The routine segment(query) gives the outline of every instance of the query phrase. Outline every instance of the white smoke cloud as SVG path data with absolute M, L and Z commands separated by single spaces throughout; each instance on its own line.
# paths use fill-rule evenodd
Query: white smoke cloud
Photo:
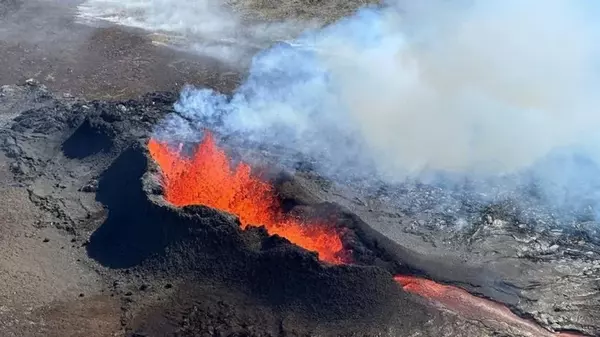
M 600 116 L 594 112 L 598 102 L 590 87 L 598 84 L 594 75 L 595 39 L 573 2 L 557 1 L 476 1 L 466 8 L 454 8 L 442 16 L 435 7 L 431 9 L 441 21 L 424 31 L 417 27 L 416 34 L 405 34 L 406 30 L 400 22 L 387 22 L 383 35 L 387 38 L 372 50 L 351 49 L 355 61 L 342 67 L 335 60 L 329 64 L 331 70 L 339 79 L 341 95 L 348 102 L 350 115 L 360 123 L 364 138 L 380 156 L 387 158 L 384 164 L 396 172 L 401 168 L 418 171 L 424 168 L 459 171 L 482 170 L 498 173 L 527 167 L 556 148 L 577 143 L 585 133 L 594 132 Z M 427 17 L 411 18 L 411 22 L 421 19 L 428 23 Z M 355 77 L 353 68 L 361 71 L 359 77 Z
M 405 5 L 388 4 L 377 8 L 365 8 L 353 16 L 317 31 L 309 31 L 292 43 L 275 46 L 255 56 L 247 80 L 231 98 L 205 89 L 186 89 L 176 107 L 181 115 L 202 125 L 209 119 L 220 118 L 220 133 L 241 133 L 253 140 L 283 145 L 317 158 L 324 174 L 371 175 L 373 166 L 380 177 L 392 181 L 421 177 L 433 172 L 494 177 L 510 174 L 525 174 L 542 185 L 545 194 L 554 201 L 598 204 L 599 199 L 590 200 L 592 182 L 600 171 L 594 167 L 600 162 L 600 115 L 596 112 L 600 99 L 596 94 L 599 85 L 597 40 L 599 29 L 594 22 L 599 7 L 583 1 L 550 0 L 454 1 L 431 0 Z

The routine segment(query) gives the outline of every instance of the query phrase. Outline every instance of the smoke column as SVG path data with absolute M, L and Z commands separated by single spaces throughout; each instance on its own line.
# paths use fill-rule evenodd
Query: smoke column
M 190 87 L 184 90 L 176 107 L 177 114 L 164 123 L 157 133 L 181 139 L 189 138 L 193 129 L 215 121 L 221 134 L 242 136 L 254 142 L 280 145 L 314 158 L 322 174 L 338 178 L 356 177 L 389 183 L 432 180 L 457 187 L 454 182 L 469 179 L 478 182 L 474 189 L 484 189 L 499 183 L 508 191 L 533 184 L 545 201 L 564 209 L 597 207 L 600 200 L 596 187 L 600 187 L 600 123 L 598 85 L 598 27 L 594 21 L 600 9 L 590 2 L 558 0 L 446 1 L 429 0 L 401 6 L 394 3 L 359 10 L 355 15 L 318 30 L 307 31 L 293 42 L 279 44 L 254 56 L 247 79 L 230 97 L 208 89 Z

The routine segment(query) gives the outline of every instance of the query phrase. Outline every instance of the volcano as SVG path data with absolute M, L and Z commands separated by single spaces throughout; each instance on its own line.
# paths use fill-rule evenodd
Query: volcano
M 155 139 L 150 139 L 148 146 L 150 156 L 159 166 L 164 196 L 167 202 L 179 207 L 194 205 L 203 205 L 228 212 L 238 217 L 243 230 L 252 224 L 261 225 L 269 235 L 276 235 L 286 239 L 291 243 L 310 252 L 316 253 L 320 261 L 333 264 L 353 264 L 350 244 L 344 244 L 339 226 L 330 226 L 322 220 L 305 224 L 299 219 L 292 219 L 282 211 L 275 188 L 255 175 L 248 164 L 240 162 L 232 169 L 230 160 L 225 152 L 216 145 L 212 132 L 206 131 L 203 139 L 189 157 L 182 153 L 183 143 L 175 147 Z M 414 276 L 397 275 L 393 278 L 405 291 L 422 296 L 433 303 L 444 306 L 460 315 L 514 326 L 522 332 L 540 336 L 583 336 L 578 334 L 566 333 L 553 333 L 538 326 L 534 322 L 519 317 L 511 312 L 509 308 L 495 302 L 474 296 L 457 287 L 442 285 L 433 281 Z
M 600 315 L 595 304 L 596 243 L 576 232 L 538 232 L 518 226 L 510 205 L 470 205 L 482 218 L 463 229 L 453 228 L 451 244 L 443 247 L 447 231 L 429 224 L 441 221 L 400 209 L 385 200 L 386 191 L 378 191 L 368 200 L 351 187 L 328 181 L 306 167 L 290 173 L 277 164 L 282 150 L 253 147 L 252 143 L 224 137 L 204 129 L 201 141 L 175 143 L 151 136 L 155 125 L 172 112 L 176 94 L 154 93 L 137 100 L 117 102 L 75 100 L 55 97 L 35 83 L 3 89 L 4 100 L 10 100 L 10 116 L 0 133 L 2 148 L 9 161 L 12 183 L 28 186 L 30 197 L 52 223 L 44 226 L 68 235 L 61 247 L 83 253 L 78 259 L 88 259 L 106 284 L 96 296 L 73 294 L 74 300 L 54 310 L 66 314 L 73 302 L 81 312 L 98 312 L 99 302 L 107 316 L 117 317 L 126 336 L 413 336 L 514 336 L 597 335 Z M 406 190 L 418 204 L 433 194 L 431 189 L 422 185 L 419 190 Z M 382 224 L 393 223 L 404 228 L 400 237 L 386 231 Z M 529 246 L 526 257 L 500 247 Z M 498 254 L 491 262 L 483 263 L 483 251 Z M 52 237 L 42 244 L 51 247 L 59 240 Z M 548 241 L 561 246 L 550 254 Z
M 209 337 L 399 337 L 600 336 L 600 265 L 599 180 L 595 103 L 596 63 L 594 6 L 569 2 L 414 2 L 348 1 L 227 2 L 225 7 L 201 1 L 40 1 L 0 0 L 0 194 L 0 326 L 6 337 Z M 450 174 L 481 168 L 495 172 L 531 167 L 518 177 L 478 183 L 477 177 Z M 404 180 L 404 168 L 435 170 L 423 179 Z M 543 160 L 545 152 L 569 148 Z M 372 173 L 391 172 L 390 179 Z

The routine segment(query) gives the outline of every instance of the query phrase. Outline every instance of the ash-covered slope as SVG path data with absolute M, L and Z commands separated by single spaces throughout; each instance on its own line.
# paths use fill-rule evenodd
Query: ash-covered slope
M 462 228 L 438 225 L 444 214 L 410 213 L 377 196 L 366 197 L 346 187 L 334 185 L 307 171 L 280 177 L 274 182 L 287 209 L 305 217 L 335 218 L 334 225 L 350 229 L 345 242 L 352 247 L 356 265 L 330 266 L 320 263 L 316 256 L 258 228 L 241 230 L 237 218 L 202 206 L 174 208 L 162 199 L 155 163 L 150 160 L 145 144 L 154 125 L 171 111 L 176 95 L 165 93 L 150 94 L 141 99 L 122 102 L 88 102 L 71 99 L 57 99 L 34 83 L 23 86 L 3 87 L 0 97 L 0 145 L 10 158 L 15 180 L 28 190 L 31 199 L 53 219 L 50 223 L 83 242 L 91 264 L 106 281 L 106 290 L 98 296 L 119 296 L 123 333 L 135 335 L 290 336 L 417 336 L 464 336 L 519 335 L 519 331 L 497 329 L 431 308 L 417 297 L 405 293 L 391 278 L 396 273 L 414 274 L 457 285 L 504 303 L 553 329 L 572 329 L 594 335 L 599 333 L 598 272 L 594 242 L 587 237 L 563 236 L 553 239 L 553 232 L 541 233 L 517 226 L 496 206 L 476 211 L 482 219 Z M 515 244 L 531 247 L 550 245 L 547 240 L 564 240 L 541 260 L 512 254 Z M 434 196 L 426 186 L 413 191 L 415 204 Z M 268 164 L 276 152 L 265 149 L 254 158 Z M 230 150 L 249 156 L 253 151 L 231 143 Z M 403 234 L 388 230 L 402 223 Z M 372 228 L 392 237 L 387 239 Z

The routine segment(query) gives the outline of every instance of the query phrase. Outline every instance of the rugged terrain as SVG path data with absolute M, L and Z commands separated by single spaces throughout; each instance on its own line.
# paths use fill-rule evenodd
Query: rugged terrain
M 0 2 L 0 59 L 5 66 L 0 69 L 0 85 L 19 83 L 31 78 L 42 81 L 52 90 L 61 94 L 92 98 L 123 99 L 158 90 L 176 90 L 187 83 L 221 82 L 235 80 L 236 73 L 216 61 L 157 45 L 156 36 L 150 32 L 107 25 L 92 27 L 78 23 L 76 19 L 76 6 L 82 1 L 32 1 L 10 0 Z
M 140 335 L 293 336 L 317 335 L 330 336 L 465 336 L 520 335 L 520 331 L 499 324 L 465 318 L 429 305 L 424 299 L 404 292 L 391 278 L 396 274 L 418 275 L 460 287 L 508 305 L 513 311 L 550 329 L 579 331 L 591 335 L 599 334 L 598 247 L 589 231 L 562 231 L 549 222 L 543 230 L 523 223 L 518 205 L 502 204 L 487 206 L 462 204 L 472 208 L 473 218 L 462 229 L 451 222 L 452 213 L 429 212 L 426 206 L 445 192 L 426 187 L 365 193 L 325 181 L 308 170 L 282 175 L 274 181 L 289 210 L 307 217 L 335 218 L 337 225 L 352 230 L 347 240 L 352 246 L 356 264 L 345 266 L 325 266 L 311 254 L 257 228 L 242 230 L 234 217 L 205 207 L 174 208 L 163 200 L 155 166 L 147 154 L 146 143 L 154 125 L 171 110 L 177 95 L 170 93 L 149 94 L 138 100 L 111 102 L 58 98 L 32 80 L 22 86 L 4 86 L 1 90 L 2 198 L 3 281 L 1 323 L 8 336 Z M 414 202 L 408 206 L 385 201 L 389 193 L 405 193 Z M 269 166 L 277 154 L 263 151 L 253 156 Z M 243 145 L 224 142 L 233 153 Z M 540 222 L 545 220 L 543 210 L 533 210 Z M 388 240 L 371 228 L 390 236 Z
M 0 72 L 0 104 L 0 285 L 0 328 L 5 336 L 506 336 L 524 336 L 527 332 L 501 321 L 462 316 L 403 290 L 391 277 L 397 274 L 413 275 L 456 286 L 508 306 L 514 312 L 551 331 L 572 331 L 591 336 L 600 335 L 600 246 L 597 223 L 586 219 L 565 223 L 544 207 L 508 199 L 484 205 L 477 198 L 419 184 L 370 188 L 358 182 L 338 185 L 315 174 L 308 164 L 290 173 L 278 164 L 284 156 L 296 156 L 287 149 L 257 148 L 241 139 L 220 139 L 230 154 L 274 170 L 273 182 L 287 211 L 308 218 L 328 219 L 332 225 L 349 230 L 344 239 L 353 252 L 355 263 L 344 266 L 323 265 L 316 256 L 258 228 L 242 230 L 234 216 L 201 206 L 174 208 L 163 199 L 158 169 L 145 148 L 155 124 L 172 111 L 181 84 L 194 83 L 228 92 L 235 88 L 243 74 L 211 59 L 156 45 L 153 35 L 143 31 L 112 26 L 86 27 L 74 21 L 74 2 L 6 1 L 0 3 L 0 60 L 6 65 Z M 361 2 L 321 2 L 307 6 L 302 1 L 274 7 L 268 1 L 231 2 L 255 17 L 269 20 L 292 16 L 310 20 L 320 15 L 325 23 L 354 10 Z

